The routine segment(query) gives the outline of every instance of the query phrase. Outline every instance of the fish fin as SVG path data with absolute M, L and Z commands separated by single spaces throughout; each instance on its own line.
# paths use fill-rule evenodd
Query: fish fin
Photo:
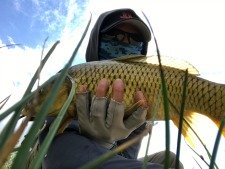
M 217 121 L 213 120 L 206 116 L 195 112 L 185 112 L 182 129 L 182 135 L 184 136 L 185 140 L 188 144 L 190 146 L 194 149 L 198 147 L 202 147 L 204 143 L 204 147 L 206 145 L 209 145 L 212 141 L 212 137 L 213 139 L 217 138 L 216 137 L 216 134 L 218 130 L 218 126 L 221 124 Z M 172 119 L 174 123 L 178 128 L 179 126 L 179 115 L 175 115 Z M 222 134 L 224 137 L 225 133 L 225 129 L 223 129 L 223 132 Z M 213 135 L 215 135 L 215 137 L 213 138 Z M 208 132 L 204 132 L 207 130 Z M 206 128 L 207 125 L 207 129 Z
M 200 75 L 198 70 L 191 64 L 188 62 L 187 61 L 178 59 L 173 57 L 165 56 L 161 56 L 161 64 L 164 66 L 171 67 L 179 69 L 184 70 L 188 69 L 188 73 L 198 76 Z M 147 57 L 144 55 L 126 55 L 121 57 L 113 59 L 111 60 L 118 61 L 127 62 L 131 62 L 148 63 L 157 65 L 159 64 L 158 60 L 158 56 L 156 55 L 147 56 Z
M 212 119 L 214 123 L 215 123 L 218 128 L 220 127 L 221 123 L 221 121 L 216 119 Z M 225 125 L 222 130 L 222 133 L 220 133 L 224 136 L 222 137 L 225 137 Z
M 191 134 L 190 136 L 190 128 L 191 124 L 188 123 L 190 122 L 185 122 L 187 119 L 185 118 L 186 120 L 183 120 L 182 128 L 182 132 L 181 132 L 183 136 L 185 139 L 185 140 L 188 144 L 190 146 L 193 148 L 195 148 L 196 145 L 195 140 L 192 136 Z M 179 115 L 176 115 L 172 117 L 172 120 L 176 127 L 179 129 L 179 117 L 180 119 Z
M 173 57 L 167 56 L 161 56 L 161 63 L 164 67 L 165 66 L 171 67 L 179 69 L 184 70 L 188 69 L 188 73 L 198 76 L 200 75 L 199 72 L 193 65 L 188 62 L 184 60 L 178 59 Z M 158 65 L 159 61 L 158 63 L 158 56 L 154 55 L 147 57 L 147 61 L 146 61 L 147 63 L 156 64 Z
M 126 55 L 122 56 L 119 56 L 121 57 L 110 59 L 116 61 L 131 62 L 140 62 L 147 63 L 146 59 L 146 55 Z

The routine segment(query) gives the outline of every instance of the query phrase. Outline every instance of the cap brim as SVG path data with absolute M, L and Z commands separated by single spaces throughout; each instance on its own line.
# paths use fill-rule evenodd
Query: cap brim
M 112 24 L 101 30 L 101 33 L 104 33 L 111 29 L 124 23 L 132 25 L 138 29 L 142 35 L 144 39 L 142 39 L 146 42 L 149 42 L 151 39 L 151 34 L 149 29 L 145 23 L 137 19 L 128 19 L 124 20 L 121 20 Z

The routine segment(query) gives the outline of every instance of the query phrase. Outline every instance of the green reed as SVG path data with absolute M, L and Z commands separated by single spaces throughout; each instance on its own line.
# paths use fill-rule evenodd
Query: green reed
M 35 73 L 22 99 L 5 111 L 0 114 L 0 122 L 10 115 L 12 115 L 9 121 L 0 134 L 0 167 L 9 168 L 22 168 L 20 169 L 29 168 L 40 168 L 41 163 L 56 133 L 60 123 L 64 116 L 70 102 L 75 92 L 75 83 L 71 80 L 72 87 L 68 98 L 56 119 L 50 128 L 50 131 L 46 137 L 43 144 L 42 144 L 31 162 L 29 160 L 30 149 L 33 149 L 40 130 L 47 115 L 49 109 L 55 99 L 57 91 L 60 89 L 60 86 L 67 76 L 67 72 L 73 61 L 90 25 L 91 17 L 80 40 L 71 57 L 59 76 L 54 76 L 43 85 L 47 84 L 53 78 L 57 78 L 57 81 L 54 85 L 51 94 L 45 102 L 44 102 L 40 111 L 35 118 L 29 131 L 20 147 L 15 150 L 16 143 L 19 140 L 31 117 L 25 117 L 20 129 L 15 130 L 15 127 L 21 117 L 20 113 L 22 108 L 36 93 L 31 91 L 38 78 L 41 71 L 46 62 L 60 41 L 56 42 L 41 62 L 39 67 Z M 154 39 L 156 46 L 159 63 L 159 68 L 161 79 L 161 87 L 163 98 L 165 117 L 165 121 L 166 141 L 165 145 L 166 151 L 166 158 L 164 168 L 168 169 L 170 144 L 169 106 L 177 107 L 169 101 L 167 91 L 167 86 L 163 70 L 163 66 L 161 65 L 160 54 L 157 42 L 151 27 L 150 23 L 149 23 Z M 148 131 L 146 130 L 138 136 L 109 152 L 89 162 L 80 168 L 84 169 L 91 168 L 96 168 L 104 162 L 130 146 L 141 140 Z M 180 120 L 178 132 L 177 147 L 176 155 L 177 153 L 176 169 L 178 168 L 180 154 L 181 138 L 182 124 L 187 122 L 183 116 L 185 105 L 187 78 L 187 70 L 184 74 L 184 84 L 181 103 L 180 110 L 176 109 L 180 116 Z M 211 160 L 209 165 L 209 169 L 218 168 L 215 162 L 217 152 L 221 135 L 221 131 L 225 124 L 225 117 L 219 129 L 212 155 L 206 150 Z M 146 150 L 146 157 L 149 146 L 150 138 L 149 138 Z M 146 168 L 147 162 L 145 159 L 143 163 L 143 168 Z M 197 137 L 205 148 L 204 144 L 196 133 Z M 5 99 L 4 101 L 0 103 L 5 103 Z M 8 156 L 9 160 L 6 161 Z

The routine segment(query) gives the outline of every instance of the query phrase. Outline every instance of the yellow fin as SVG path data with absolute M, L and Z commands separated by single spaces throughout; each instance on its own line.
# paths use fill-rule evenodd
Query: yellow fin
M 123 55 L 125 56 L 121 56 L 117 58 L 112 59 L 112 60 L 119 61 L 123 61 L 126 62 L 124 61 L 131 62 L 141 62 L 146 63 L 146 56 L 144 55 Z
M 183 120 L 182 129 L 182 134 L 186 141 L 187 141 L 188 145 L 192 147 L 194 149 L 196 145 L 195 140 L 194 141 L 193 136 L 191 136 L 189 132 L 191 124 L 185 122 L 185 120 Z M 172 120 L 176 127 L 179 129 L 179 117 L 180 119 L 179 115 L 176 115 L 172 117 Z
M 217 124 L 218 125 L 220 124 L 214 120 L 211 119 L 204 115 L 194 112 L 186 112 L 184 118 L 182 130 L 182 134 L 189 145 L 190 146 L 194 149 L 198 148 L 198 149 L 203 146 L 203 143 L 207 148 L 213 146 L 215 141 L 218 130 Z M 178 128 L 179 125 L 179 115 L 175 115 L 172 119 L 174 123 Z M 223 129 L 223 136 L 225 136 L 225 129 Z M 196 135 L 197 133 L 197 137 Z
M 213 121 L 219 129 L 220 126 L 221 124 L 221 121 L 214 119 L 213 120 Z M 224 138 L 225 136 L 225 127 L 224 125 L 221 135 L 222 134 Z
M 188 69 L 188 73 L 196 75 L 199 75 L 199 71 L 191 64 L 188 62 L 184 60 L 179 59 L 167 56 L 161 56 L 161 63 L 164 67 L 165 66 L 171 67 L 179 69 L 184 70 Z M 147 59 L 147 63 L 157 64 L 157 66 L 159 62 L 158 61 L 158 56 L 154 55 L 150 56 L 148 56 Z
M 188 69 L 188 73 L 198 76 L 199 75 L 199 71 L 191 64 L 186 61 L 171 57 L 167 56 L 161 56 L 161 63 L 164 67 L 165 66 L 171 67 L 179 69 L 184 70 Z M 158 65 L 158 56 L 156 55 L 149 56 L 141 55 L 126 55 L 121 57 L 113 59 L 113 60 L 117 61 L 130 62 L 135 62 L 148 63 Z

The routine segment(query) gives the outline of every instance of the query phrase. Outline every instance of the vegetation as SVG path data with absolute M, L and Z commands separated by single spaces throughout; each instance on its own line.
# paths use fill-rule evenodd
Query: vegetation
M 23 106 L 28 102 L 30 98 L 35 97 L 35 92 L 30 92 L 38 78 L 41 70 L 48 59 L 58 44 L 58 41 L 54 44 L 50 50 L 41 62 L 39 67 L 33 77 L 22 99 L 16 103 L 7 110 L 0 114 L 0 122 L 10 115 L 12 116 L 0 134 L 0 165 L 3 169 L 14 168 L 19 169 L 23 169 L 27 167 L 34 169 L 40 168 L 41 162 L 49 147 L 58 129 L 60 123 L 64 116 L 70 102 L 75 92 L 75 84 L 72 84 L 72 86 L 70 94 L 62 109 L 54 122 L 51 127 L 51 131 L 46 137 L 46 138 L 36 154 L 34 154 L 33 160 L 29 161 L 30 154 L 32 149 L 34 149 L 39 130 L 40 130 L 47 115 L 48 110 L 54 101 L 56 96 L 56 94 L 65 78 L 68 70 L 71 65 L 82 42 L 90 24 L 90 20 L 81 39 L 73 54 L 61 73 L 53 87 L 53 90 L 42 106 L 39 114 L 35 118 L 31 127 L 22 143 L 19 148 L 15 150 L 15 147 L 23 132 L 31 118 L 32 115 L 24 117 L 18 128 L 15 127 L 21 117 L 20 113 Z M 169 105 L 167 95 L 167 88 L 166 83 L 164 77 L 163 67 L 160 60 L 160 54 L 159 50 L 155 36 L 154 35 L 155 44 L 156 44 L 159 63 L 159 67 L 161 75 L 162 90 L 165 115 L 166 131 L 166 154 L 168 159 L 170 148 L 169 117 Z M 95 168 L 99 165 L 104 161 L 112 157 L 119 152 L 143 138 L 147 131 L 143 131 L 143 133 L 112 151 L 103 155 L 95 160 L 88 163 L 81 168 Z M 183 120 L 183 115 L 185 104 L 186 91 L 187 81 L 187 77 L 188 71 L 184 74 L 183 97 L 182 102 L 181 109 L 176 112 L 180 114 L 180 120 L 178 137 L 177 144 L 177 153 L 178 158 L 176 162 L 176 168 L 178 168 L 180 149 L 182 124 L 187 121 Z M 225 122 L 225 118 L 224 118 L 221 126 L 220 126 L 212 155 L 207 151 L 211 160 L 210 165 L 208 163 L 209 169 L 218 168 L 215 162 L 217 151 L 219 145 L 219 141 L 221 136 L 221 131 L 224 126 Z M 168 160 L 165 160 L 165 168 L 168 168 Z M 7 98 L 0 103 L 3 105 L 7 102 Z M 143 169 L 147 166 L 143 163 Z M 147 150 L 146 153 L 147 156 Z

